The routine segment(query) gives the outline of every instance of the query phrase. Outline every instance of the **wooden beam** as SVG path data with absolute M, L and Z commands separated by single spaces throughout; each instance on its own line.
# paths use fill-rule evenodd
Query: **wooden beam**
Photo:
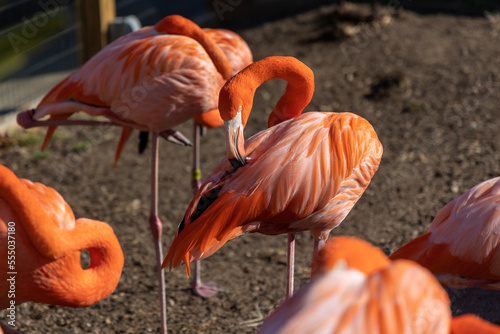
M 75 3 L 76 14 L 79 26 L 78 27 L 78 41 L 81 48 L 80 49 L 79 56 L 81 64 L 87 61 L 101 49 L 108 44 L 107 36 L 109 23 L 116 17 L 116 7 L 115 0 L 76 0 Z

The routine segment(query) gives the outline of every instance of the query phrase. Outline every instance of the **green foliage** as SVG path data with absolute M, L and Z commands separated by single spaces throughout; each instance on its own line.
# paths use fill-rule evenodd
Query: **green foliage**
M 51 152 L 48 150 L 44 151 L 38 151 L 33 154 L 31 158 L 31 161 L 36 162 L 43 160 L 47 158 L 51 155 Z
M 29 146 L 42 142 L 43 138 L 42 134 L 38 132 L 20 132 L 19 134 L 14 137 L 14 143 L 19 146 Z
M 79 141 L 81 142 L 76 142 L 71 145 L 71 151 L 78 153 L 84 152 L 90 149 L 91 145 L 90 142 L 86 141 Z
M 426 109 L 426 108 L 425 104 L 416 102 L 413 102 L 411 103 L 403 109 L 403 112 L 415 113 L 416 112 L 425 111 Z

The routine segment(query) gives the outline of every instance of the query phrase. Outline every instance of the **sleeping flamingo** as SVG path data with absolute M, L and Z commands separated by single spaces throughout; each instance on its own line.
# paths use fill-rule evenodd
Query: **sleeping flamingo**
M 115 163 L 132 128 L 152 132 L 151 205 L 149 221 L 155 245 L 158 270 L 162 320 L 162 332 L 166 332 L 166 307 L 164 275 L 160 268 L 163 257 L 161 245 L 162 224 L 158 217 L 158 136 L 163 136 L 178 142 L 185 142 L 184 137 L 169 129 L 192 118 L 201 126 L 214 127 L 223 124 L 217 109 L 218 91 L 228 78 L 252 61 L 251 51 L 241 37 L 231 31 L 211 29 L 203 30 L 191 21 L 175 14 L 162 19 L 155 27 L 146 27 L 112 42 L 98 53 L 78 70 L 50 91 L 35 110 L 22 113 L 18 117 L 18 122 L 25 127 L 51 125 L 43 147 L 47 145 L 56 125 L 84 124 L 91 125 L 118 125 L 124 127 L 115 158 Z M 112 122 L 66 120 L 78 110 L 94 116 L 104 116 Z M 199 279 L 195 279 L 195 293 L 208 296 L 213 293 L 213 287 L 202 285 Z M 50 121 L 39 121 L 42 117 L 50 115 Z M 199 176 L 198 165 L 192 175 Z M 195 138 L 200 131 L 196 125 Z M 199 186 L 199 178 L 192 183 Z
M 71 209 L 58 192 L 52 188 L 23 179 L 18 179 L 14 173 L 4 166 L 0 165 L 0 258 L 4 259 L 0 264 L 0 310 L 9 307 L 13 299 L 16 305 L 28 301 L 74 307 L 82 307 L 91 305 L 107 297 L 115 290 L 120 278 L 124 262 L 124 257 L 119 243 L 111 227 L 105 223 L 84 218 L 76 220 Z M 84 248 L 90 253 L 91 263 L 87 270 L 81 267 L 80 253 Z M 15 280 L 15 296 L 8 296 L 11 290 L 9 280 L 13 276 Z M 15 261 L 8 264 L 7 259 Z
M 500 290 L 500 238 L 499 234 L 500 222 L 500 176 L 480 183 L 446 205 L 436 216 L 426 233 L 411 241 L 390 255 L 390 259 L 398 259 L 402 258 L 414 260 L 434 273 L 443 285 L 457 288 L 478 287 Z
M 250 65 L 235 76 L 221 89 L 219 100 L 219 112 L 225 121 L 227 158 L 223 159 L 207 178 L 190 204 L 162 266 L 178 267 L 183 260 L 188 276 L 190 262 L 210 256 L 229 240 L 244 233 L 255 232 L 272 235 L 285 233 L 289 234 L 287 297 L 293 293 L 293 266 L 294 232 L 310 230 L 315 240 L 315 250 L 320 249 L 332 229 L 339 225 L 365 190 L 378 167 L 382 153 L 382 147 L 372 126 L 364 119 L 351 113 L 301 112 L 312 98 L 314 87 L 313 71 L 293 57 L 269 57 Z M 261 83 L 274 78 L 286 79 L 288 83 L 285 93 L 278 102 L 268 120 L 269 128 L 260 132 L 245 142 L 243 136 L 243 129 L 249 117 L 255 90 Z
M 440 333 L 463 334 L 500 334 L 500 327 L 493 325 L 470 314 L 451 319 L 450 302 L 447 294 L 430 272 L 412 261 L 404 260 L 390 261 L 381 250 L 358 238 L 341 236 L 330 239 L 323 249 L 314 256 L 311 281 L 306 284 L 291 298 L 278 307 L 265 321 L 258 334 L 276 334 L 355 333 L 381 333 L 392 334 L 407 333 L 436 334 Z

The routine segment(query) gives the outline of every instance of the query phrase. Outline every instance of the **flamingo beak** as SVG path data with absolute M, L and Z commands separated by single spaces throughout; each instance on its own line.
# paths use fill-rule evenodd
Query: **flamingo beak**
M 242 106 L 240 106 L 236 116 L 230 120 L 224 122 L 226 133 L 226 150 L 229 161 L 233 167 L 233 168 L 238 169 L 246 164 L 246 157 L 244 144 L 243 125 L 241 115 Z

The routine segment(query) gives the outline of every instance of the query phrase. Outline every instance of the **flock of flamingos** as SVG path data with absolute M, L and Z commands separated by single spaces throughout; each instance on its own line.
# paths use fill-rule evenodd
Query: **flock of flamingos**
M 327 242 L 329 232 L 341 223 L 363 193 L 378 168 L 383 149 L 376 133 L 368 121 L 352 113 L 302 112 L 314 94 L 314 74 L 306 65 L 293 57 L 270 57 L 254 62 L 249 48 L 241 37 L 230 31 L 219 29 L 202 29 L 188 19 L 172 14 L 152 27 L 146 27 L 114 41 L 50 91 L 36 108 L 19 114 L 18 122 L 22 127 L 48 126 L 44 149 L 58 125 L 117 125 L 123 128 L 114 163 L 134 128 L 152 135 L 151 205 L 149 222 L 155 243 L 161 306 L 162 334 L 167 331 L 164 267 L 184 265 L 189 276 L 191 263 L 210 256 L 230 240 L 246 233 L 288 234 L 287 299 L 264 322 L 258 333 L 500 333 L 500 328 L 471 314 L 451 318 L 450 301 L 442 285 L 458 288 L 477 286 L 489 289 L 500 289 L 500 178 L 488 180 L 474 187 L 447 205 L 439 212 L 427 232 L 387 257 L 382 251 L 362 240 L 352 237 L 336 237 Z M 0 166 L 0 309 L 28 301 L 75 307 L 92 305 L 109 296 L 117 286 L 124 263 L 123 253 L 113 230 L 105 223 L 84 218 L 75 219 L 71 209 L 57 191 L 42 184 L 19 178 L 5 166 Z M 158 217 L 158 154 L 159 136 L 183 146 L 191 143 L 183 134 L 170 129 L 190 119 L 195 123 L 192 180 L 194 195 L 165 258 L 162 253 L 162 224 Z M 268 128 L 245 140 L 244 129 L 251 112 L 255 89 L 264 82 L 276 78 L 287 80 L 286 90 L 269 116 Z M 227 155 L 202 183 L 199 170 L 199 140 L 201 129 L 225 126 Z M 293 294 L 294 234 L 307 229 L 314 236 L 314 249 L 311 280 Z M 11 286 L 8 263 L 11 235 L 15 237 L 16 263 L 15 298 L 9 297 Z M 196 267 L 193 282 L 194 293 L 207 298 L 220 290 L 215 286 L 203 283 Z M 95 116 L 104 116 L 108 121 L 73 120 L 69 117 L 79 111 Z M 84 270 L 80 263 L 80 251 L 89 250 L 92 264 Z M 19 333 L 6 324 L 1 324 L 4 333 Z M 129 103 L 138 96 L 147 96 L 138 103 Z

